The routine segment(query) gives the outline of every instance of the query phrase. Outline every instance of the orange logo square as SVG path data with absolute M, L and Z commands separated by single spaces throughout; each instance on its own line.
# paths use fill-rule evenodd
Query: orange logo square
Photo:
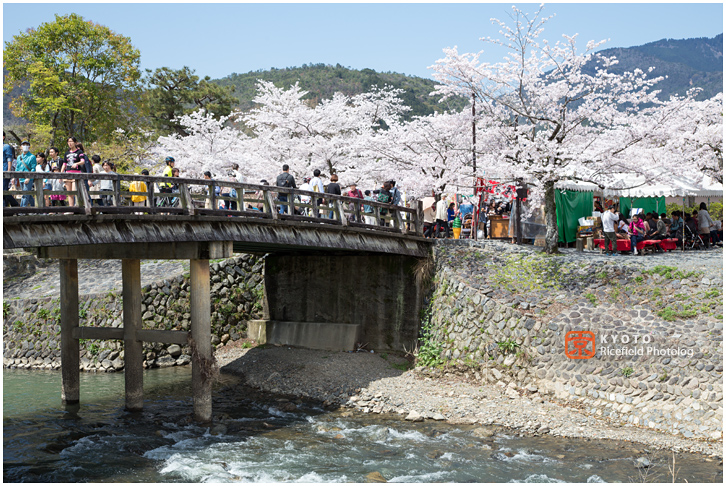
M 568 331 L 565 336 L 565 353 L 568 358 L 573 359 L 590 359 L 594 357 L 596 353 L 596 344 L 594 332 L 588 331 Z

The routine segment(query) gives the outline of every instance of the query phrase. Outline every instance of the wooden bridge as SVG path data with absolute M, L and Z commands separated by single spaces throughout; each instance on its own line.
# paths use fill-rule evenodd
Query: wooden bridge
M 65 404 L 79 403 L 79 339 L 123 339 L 125 354 L 126 408 L 139 411 L 143 405 L 143 341 L 192 345 L 192 383 L 195 417 L 201 422 L 211 421 L 211 381 L 207 372 L 212 358 L 209 260 L 230 257 L 234 251 L 272 254 L 266 260 L 266 315 L 268 323 L 300 321 L 309 325 L 323 314 L 331 321 L 311 325 L 358 325 L 355 332 L 361 335 L 363 323 L 373 315 L 395 315 L 400 322 L 409 313 L 417 321 L 420 293 L 414 280 L 397 286 L 392 300 L 383 295 L 363 304 L 340 299 L 333 315 L 307 302 L 310 289 L 323 286 L 342 295 L 346 285 L 331 261 L 341 258 L 372 271 L 390 271 L 391 261 L 405 279 L 416 259 L 430 256 L 429 242 L 423 238 L 423 207 L 410 208 L 347 197 L 273 186 L 211 180 L 111 174 L 3 172 L 6 178 L 35 179 L 33 191 L 4 191 L 4 196 L 32 196 L 31 207 L 3 207 L 3 247 L 34 249 L 39 257 L 60 259 L 62 397 Z M 142 259 L 190 259 L 191 332 L 142 330 L 140 263 Z M 77 259 L 122 259 L 123 329 L 79 327 Z M 76 180 L 76 191 L 44 191 L 42 179 Z M 44 199 L 52 195 L 74 196 L 75 206 L 49 206 Z M 111 191 L 89 191 L 85 181 L 111 180 Z M 131 182 L 144 182 L 146 191 L 130 192 Z M 415 337 L 416 325 L 394 325 Z M 314 258 L 304 268 L 293 264 L 302 257 Z M 131 196 L 146 197 L 142 205 L 131 205 Z M 288 296 L 290 286 L 304 287 L 300 294 Z M 172 192 L 160 192 L 157 188 L 173 182 Z M 96 196 L 104 197 L 106 205 L 93 205 Z M 412 284 L 416 290 L 410 298 L 403 295 Z M 219 209 L 220 202 L 229 203 L 234 209 Z M 301 286 L 300 274 L 311 274 Z M 226 189 L 235 189 L 236 197 L 229 196 Z M 317 273 L 322 261 L 325 271 Z M 389 335 L 386 342 L 397 341 Z

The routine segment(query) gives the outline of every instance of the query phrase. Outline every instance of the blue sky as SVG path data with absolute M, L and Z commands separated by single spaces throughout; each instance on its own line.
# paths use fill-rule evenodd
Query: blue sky
M 230 74 L 315 63 L 337 64 L 356 69 L 366 68 L 429 77 L 432 71 L 426 68 L 443 56 L 442 48 L 457 45 L 460 52 L 476 52 L 485 49 L 484 61 L 500 61 L 503 53 L 478 40 L 485 36 L 498 37 L 497 30 L 488 19 L 493 17 L 505 20 L 514 3 L 316 3 L 48 3 L 31 3 L 3 2 L 3 41 L 7 42 L 22 31 L 53 20 L 55 14 L 64 15 L 73 12 L 131 38 L 132 43 L 141 51 L 141 67 L 152 69 L 165 66 L 177 69 L 186 65 L 196 70 L 197 75 L 219 78 Z M 588 40 L 611 39 L 603 47 L 628 47 L 667 38 L 713 37 L 723 32 L 723 4 L 714 3 L 546 3 L 545 15 L 557 14 L 546 26 L 544 37 L 553 42 L 564 34 L 579 34 L 579 45 L 583 47 Z M 539 4 L 516 3 L 524 11 L 535 12 Z

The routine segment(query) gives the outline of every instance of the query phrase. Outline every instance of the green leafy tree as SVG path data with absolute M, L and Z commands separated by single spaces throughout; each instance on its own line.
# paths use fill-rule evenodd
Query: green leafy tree
M 166 134 L 174 133 L 184 136 L 188 135 L 182 125 L 178 122 L 178 118 L 199 109 L 204 110 L 216 119 L 229 115 L 238 100 L 233 96 L 234 88 L 221 86 L 211 82 L 208 76 L 202 79 L 195 75 L 193 70 L 186 66 L 181 69 L 177 70 L 166 67 L 158 68 L 154 71 L 148 70 L 145 82 L 147 88 L 146 95 L 147 113 L 153 127 Z
M 4 67 L 6 71 L 4 91 L 7 95 L 16 87 L 27 85 L 27 91 L 12 101 L 11 108 L 16 116 L 23 117 L 38 127 L 47 127 L 53 144 L 61 145 L 65 138 L 72 135 L 86 142 L 110 138 L 116 129 L 137 125 L 135 106 L 138 100 L 139 63 L 140 53 L 131 43 L 129 38 L 115 33 L 107 27 L 93 23 L 76 14 L 55 17 L 55 21 L 42 24 L 36 29 L 30 29 L 13 37 L 12 41 L 6 43 L 4 51 Z

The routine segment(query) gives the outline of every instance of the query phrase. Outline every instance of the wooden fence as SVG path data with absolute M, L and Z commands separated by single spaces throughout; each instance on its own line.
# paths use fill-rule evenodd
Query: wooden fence
M 260 185 L 208 179 L 172 178 L 166 177 L 99 173 L 5 172 L 4 179 L 34 179 L 33 191 L 4 191 L 2 195 L 13 197 L 28 195 L 34 198 L 32 207 L 4 206 L 3 216 L 15 216 L 47 214 L 156 214 L 202 216 L 238 216 L 362 227 L 383 231 L 423 236 L 423 209 L 420 202 L 412 208 L 342 196 L 267 185 Z M 76 181 L 76 190 L 44 190 L 43 178 L 51 181 L 59 179 Z M 75 206 L 48 206 L 44 197 L 53 195 L 74 196 Z M 111 190 L 89 190 L 87 181 L 111 181 Z M 128 189 L 133 181 L 143 182 L 147 190 L 132 192 Z M 139 206 L 131 203 L 131 196 L 145 197 L 143 205 Z M 236 197 L 227 192 L 221 193 L 222 188 L 236 191 Z M 370 207 L 370 212 L 364 212 L 364 206 Z M 172 192 L 163 192 L 161 187 Z

